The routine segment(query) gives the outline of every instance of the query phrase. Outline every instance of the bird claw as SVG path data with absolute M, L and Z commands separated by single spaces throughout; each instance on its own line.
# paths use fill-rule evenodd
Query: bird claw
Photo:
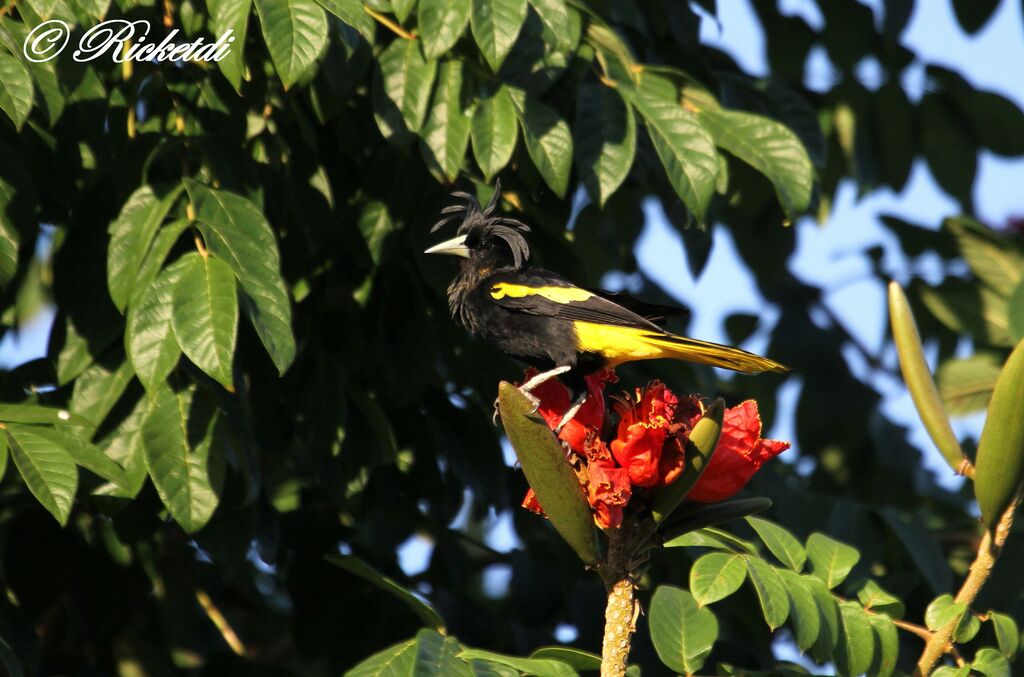
M 531 415 L 537 412 L 539 408 L 540 404 L 540 400 L 529 391 L 524 389 L 524 387 L 520 387 L 519 389 L 522 394 L 531 402 L 532 406 L 528 414 Z
M 493 405 L 492 425 L 497 426 L 498 424 L 498 420 L 500 417 L 500 398 L 495 398 Z

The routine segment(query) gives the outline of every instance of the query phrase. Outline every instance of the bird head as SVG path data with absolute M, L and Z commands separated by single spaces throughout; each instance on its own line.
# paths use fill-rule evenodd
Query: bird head
M 497 183 L 491 200 L 483 209 L 476 197 L 464 192 L 454 192 L 452 196 L 463 200 L 464 204 L 453 205 L 442 209 L 443 218 L 431 228 L 432 233 L 450 222 L 460 221 L 456 237 L 433 246 L 426 250 L 426 254 L 448 254 L 468 259 L 469 263 L 478 267 L 491 269 L 510 268 L 519 268 L 529 259 L 529 247 L 522 233 L 529 232 L 529 227 L 517 220 L 493 214 L 500 195 L 500 183 Z

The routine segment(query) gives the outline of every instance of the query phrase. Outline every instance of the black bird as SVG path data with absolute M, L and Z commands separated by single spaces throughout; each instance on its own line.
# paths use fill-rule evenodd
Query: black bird
M 494 214 L 500 191 L 499 184 L 485 209 L 474 196 L 461 191 L 452 194 L 466 203 L 443 208 L 443 218 L 431 228 L 432 233 L 451 221 L 461 221 L 456 237 L 425 250 L 429 254 L 448 254 L 462 257 L 458 274 L 447 290 L 452 316 L 473 335 L 479 336 L 503 352 L 542 371 L 520 388 L 526 394 L 545 381 L 557 376 L 571 391 L 573 404 L 563 417 L 558 429 L 571 420 L 588 395 L 584 376 L 629 361 L 662 358 L 674 358 L 747 373 L 789 371 L 783 365 L 744 350 L 670 334 L 656 324 L 664 310 L 624 295 L 581 288 L 553 272 L 528 266 L 529 248 L 524 235 L 530 227 L 517 220 Z

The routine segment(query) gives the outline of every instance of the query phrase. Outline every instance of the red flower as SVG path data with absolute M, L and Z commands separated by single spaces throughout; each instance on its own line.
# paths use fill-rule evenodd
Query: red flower
M 722 433 L 708 467 L 686 497 L 691 500 L 708 503 L 722 501 L 732 496 L 744 487 L 765 461 L 773 458 L 790 447 L 790 442 L 761 439 L 762 424 L 755 400 L 748 400 L 735 407 L 725 410 Z
M 617 528 L 622 525 L 624 511 L 636 489 L 655 489 L 675 482 L 685 467 L 685 447 L 693 427 L 705 415 L 701 402 L 695 395 L 680 399 L 662 383 L 655 381 L 643 389 L 637 389 L 633 398 L 614 404 L 620 418 L 614 439 L 608 445 L 600 438 L 605 422 L 604 386 L 617 380 L 611 369 L 588 377 L 589 398 L 575 418 L 566 425 L 559 436 L 568 446 L 567 458 L 592 509 L 595 523 L 603 529 Z M 717 502 L 730 497 L 743 488 L 760 466 L 789 447 L 789 443 L 761 439 L 761 422 L 755 401 L 749 400 L 725 412 L 721 437 L 708 467 L 686 498 L 701 502 Z M 571 403 L 569 392 L 561 382 L 551 380 L 533 390 L 540 401 L 539 411 L 549 426 L 554 430 Z M 532 489 L 524 497 L 523 507 L 542 515 L 543 511 Z M 527 371 L 527 379 L 536 372 Z
M 636 486 L 645 487 L 663 486 L 674 481 L 682 470 L 684 462 L 683 450 L 685 438 L 692 426 L 688 415 L 685 421 L 677 421 L 677 411 L 680 407 L 678 398 L 662 383 L 655 381 L 643 390 L 637 390 L 635 400 L 616 404 L 620 419 L 616 438 L 611 443 L 611 451 L 617 462 L 629 472 L 630 481 Z M 681 409 L 688 414 L 692 404 L 687 400 Z
M 603 429 L 605 417 L 605 403 L 603 394 L 605 383 L 618 381 L 612 370 L 608 369 L 585 377 L 588 388 L 588 397 L 574 418 L 567 423 L 558 437 L 567 443 L 575 451 L 582 453 L 588 429 L 594 429 L 599 432 Z M 552 430 L 558 425 L 571 404 L 570 394 L 566 386 L 556 379 L 550 379 L 535 388 L 531 393 L 541 401 L 538 411 Z M 527 380 L 537 373 L 533 368 L 524 374 Z
M 588 501 L 593 509 L 595 522 L 603 529 L 618 528 L 622 523 L 623 511 L 631 496 L 631 485 L 628 471 L 617 466 L 606 445 L 594 433 L 587 437 L 585 449 L 587 459 L 585 483 Z

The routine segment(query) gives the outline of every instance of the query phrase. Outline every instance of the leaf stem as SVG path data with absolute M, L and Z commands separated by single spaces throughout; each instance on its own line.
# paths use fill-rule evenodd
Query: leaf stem
M 239 656 L 246 656 L 248 650 L 230 624 L 205 590 L 197 587 L 195 595 L 197 600 L 204 611 L 233 652 Z
M 1020 501 L 1019 496 L 1003 513 L 994 530 L 986 529 L 979 545 L 975 559 L 971 565 L 968 575 L 954 599 L 954 603 L 962 603 L 968 607 L 973 603 L 982 587 L 987 580 L 1011 529 L 1014 513 Z M 926 677 L 930 672 L 943 653 L 950 652 L 957 658 L 957 653 L 950 640 L 959 620 L 959 617 L 935 632 L 927 642 L 915 669 L 913 677 Z
M 397 35 L 405 39 L 411 40 L 416 38 L 416 35 L 406 30 L 385 15 L 376 11 L 364 4 L 363 8 L 366 13 Z

